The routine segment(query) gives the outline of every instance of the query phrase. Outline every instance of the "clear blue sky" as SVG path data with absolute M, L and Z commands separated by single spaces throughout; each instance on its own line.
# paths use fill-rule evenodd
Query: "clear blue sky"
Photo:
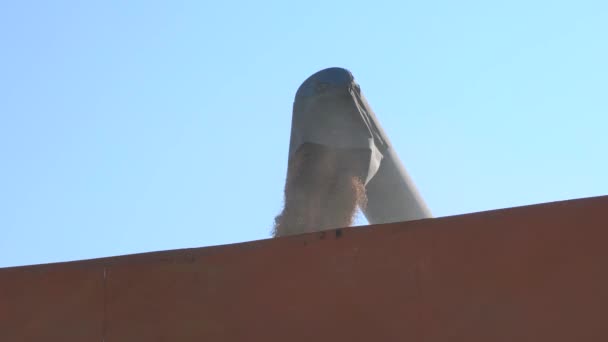
M 608 194 L 608 63 L 608 2 L 604 1 L 240 1 L 4 1 L 0 3 L 0 266 L 32 264 L 247 241 L 269 237 L 273 218 L 281 209 L 293 97 L 300 82 L 324 67 L 339 66 L 352 70 L 435 217 L 551 201 Z

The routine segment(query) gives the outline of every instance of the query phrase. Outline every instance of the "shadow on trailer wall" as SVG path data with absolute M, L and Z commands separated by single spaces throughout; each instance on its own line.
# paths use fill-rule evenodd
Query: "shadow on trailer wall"
M 65 263 L 0 269 L 0 341 L 42 341 L 46 342 L 121 341 L 414 341 L 442 342 L 449 341 L 485 342 L 492 341 L 608 341 L 608 266 L 607 229 L 608 197 L 598 197 L 450 217 L 346 229 L 224 246 L 161 252 Z

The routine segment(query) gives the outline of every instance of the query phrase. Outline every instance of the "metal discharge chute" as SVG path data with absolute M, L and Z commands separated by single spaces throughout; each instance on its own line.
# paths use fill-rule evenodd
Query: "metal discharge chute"
M 322 145 L 326 148 L 357 153 L 364 161 L 360 176 L 364 181 L 367 197 L 367 205 L 362 209 L 368 221 L 372 224 L 406 221 L 429 218 L 431 214 L 401 162 L 376 116 L 361 91 L 351 72 L 342 68 L 328 68 L 314 74 L 304 81 L 297 91 L 293 107 L 293 111 L 289 155 L 290 161 L 301 146 L 308 144 Z

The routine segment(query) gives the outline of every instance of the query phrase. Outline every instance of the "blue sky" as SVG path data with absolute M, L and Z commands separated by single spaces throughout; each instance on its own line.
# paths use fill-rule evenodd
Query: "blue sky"
M 339 66 L 352 70 L 421 193 L 436 217 L 530 204 L 608 194 L 607 128 L 608 124 L 608 2 L 602 1 L 364 1 L 254 1 L 6 1 L 0 5 L 0 267 L 81 259 L 159 250 L 225 244 L 269 237 L 272 219 L 281 209 L 293 96 L 301 81 L 324 67 Z

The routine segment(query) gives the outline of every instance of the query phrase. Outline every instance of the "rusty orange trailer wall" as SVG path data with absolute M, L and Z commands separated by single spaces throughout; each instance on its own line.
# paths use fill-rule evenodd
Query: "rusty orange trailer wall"
M 55 264 L 0 269 L 0 341 L 52 341 L 71 342 L 94 341 L 313 341 L 461 341 L 474 342 L 503 341 L 608 341 L 608 233 L 607 229 L 608 196 L 419 221 L 345 229 L 292 237 L 215 247 L 173 251 Z

